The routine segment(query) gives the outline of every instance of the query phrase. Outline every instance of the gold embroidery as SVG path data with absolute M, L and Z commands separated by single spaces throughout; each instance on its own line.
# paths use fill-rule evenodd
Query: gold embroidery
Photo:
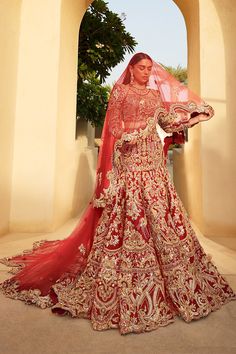
M 6 297 L 23 301 L 27 304 L 34 304 L 39 307 L 43 309 L 50 307 L 54 304 L 53 303 L 49 295 L 45 295 L 45 296 L 41 295 L 41 291 L 39 289 L 21 290 L 18 289 L 19 285 L 19 281 L 11 281 L 10 279 L 6 279 L 3 284 L 0 284 L 0 289 Z
M 176 103 L 171 105 L 169 111 L 164 114 L 160 114 L 159 110 L 155 111 L 154 118 L 159 117 L 158 122 L 163 130 L 168 133 L 180 131 L 187 127 L 191 127 L 191 121 L 190 114 L 194 112 L 200 113 L 204 113 L 208 114 L 208 120 L 214 115 L 214 109 L 204 101 L 202 105 L 198 105 L 194 102 L 190 101 L 187 103 Z
M 85 254 L 85 248 L 83 244 L 83 242 L 78 248 L 82 254 Z
M 17 263 L 11 260 L 12 257 L 11 256 L 9 257 L 5 257 L 0 259 L 0 263 L 1 263 L 9 267 L 13 267 L 9 270 L 8 269 L 8 273 L 15 274 L 16 274 L 25 266 L 25 262 L 23 261 L 21 262 L 17 261 Z M 54 243 L 56 241 L 51 241 L 44 239 L 37 241 L 33 241 L 32 248 L 24 250 L 21 253 L 14 255 L 14 257 L 27 255 L 28 254 L 32 253 L 32 251 L 35 251 L 39 247 L 45 243 L 46 244 Z

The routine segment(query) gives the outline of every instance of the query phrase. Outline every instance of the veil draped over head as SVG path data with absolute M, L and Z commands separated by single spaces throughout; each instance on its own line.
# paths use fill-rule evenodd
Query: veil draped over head
M 157 63 L 146 54 L 142 53 L 137 53 L 132 58 L 124 71 L 114 85 L 111 91 L 101 137 L 101 144 L 98 156 L 96 172 L 96 183 L 91 200 L 84 211 L 77 225 L 69 236 L 65 239 L 52 241 L 48 240 L 43 240 L 33 243 L 33 250 L 27 250 L 22 254 L 0 260 L 3 263 L 9 266 L 16 267 L 16 269 L 12 268 L 11 273 L 16 274 L 12 278 L 4 282 L 3 286 L 7 289 L 9 284 L 14 281 L 18 282 L 14 286 L 22 291 L 22 298 L 26 297 L 24 289 L 38 289 L 38 293 L 32 292 L 32 301 L 36 302 L 39 301 L 40 306 L 45 306 L 56 301 L 55 295 L 50 287 L 57 281 L 61 281 L 68 277 L 71 279 L 81 273 L 86 265 L 86 261 L 92 245 L 94 234 L 104 207 L 106 203 L 96 203 L 97 199 L 102 200 L 106 190 L 110 184 L 109 176 L 113 166 L 113 157 L 114 145 L 118 139 L 121 142 L 126 133 L 119 137 L 114 136 L 109 128 L 109 123 L 114 116 L 121 111 L 124 98 L 120 99 L 118 92 L 118 86 L 121 84 L 128 84 L 130 81 L 130 76 L 129 65 L 132 65 L 137 57 L 152 59 L 152 69 L 147 86 L 152 89 L 159 90 L 163 104 L 162 109 L 157 109 L 155 116 L 157 119 L 161 119 L 163 129 L 167 132 L 171 132 L 175 126 L 181 128 L 181 124 L 189 123 L 189 127 L 195 124 L 199 121 L 198 115 L 203 113 L 208 121 L 214 114 L 213 108 L 197 95 L 191 91 L 188 87 L 181 83 L 163 68 L 161 64 Z M 42 305 L 42 294 L 45 298 L 44 305 Z

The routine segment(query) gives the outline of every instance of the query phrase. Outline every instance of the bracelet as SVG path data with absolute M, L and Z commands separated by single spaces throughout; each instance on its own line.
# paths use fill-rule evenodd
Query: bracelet
M 124 134 L 123 139 L 125 141 L 131 141 L 132 140 L 131 136 L 127 135 L 129 134 Z

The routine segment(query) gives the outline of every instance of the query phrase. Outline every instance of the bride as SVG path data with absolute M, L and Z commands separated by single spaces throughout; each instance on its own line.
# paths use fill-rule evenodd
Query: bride
M 5 296 L 44 308 L 50 308 L 54 314 L 90 319 L 92 328 L 99 331 L 117 327 L 121 334 L 150 331 L 174 322 L 177 315 L 187 322 L 201 318 L 218 309 L 224 304 L 236 298 L 235 293 L 201 246 L 190 223 L 189 217 L 175 189 L 166 166 L 162 143 L 156 128 L 157 122 L 165 132 L 172 133 L 210 119 L 214 114 L 213 108 L 177 80 L 147 54 L 137 52 L 131 59 L 123 73 L 112 88 L 102 133 L 102 143 L 99 153 L 96 172 L 96 184 L 93 196 L 73 232 L 63 240 L 41 240 L 33 243 L 33 248 L 15 256 L 2 258 L 0 262 L 12 268 L 8 271 L 14 275 L 0 284 L 0 290 Z

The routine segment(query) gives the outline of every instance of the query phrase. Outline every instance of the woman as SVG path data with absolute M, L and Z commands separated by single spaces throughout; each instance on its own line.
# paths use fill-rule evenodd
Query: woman
M 102 144 L 98 157 L 96 185 L 92 199 L 75 229 L 66 239 L 53 241 L 43 240 L 33 243 L 33 250 L 25 250 L 22 254 L 1 259 L 2 263 L 13 268 L 9 271 L 15 275 L 1 283 L 1 291 L 8 297 L 25 301 L 43 308 L 50 307 L 53 313 L 91 319 L 92 328 L 96 330 L 118 328 L 121 334 L 132 332 L 138 333 L 153 330 L 173 322 L 176 316 L 182 317 L 186 322 L 206 316 L 212 311 L 219 309 L 223 304 L 236 299 L 236 295 L 225 279 L 220 274 L 202 248 L 190 223 L 188 215 L 177 193 L 167 170 L 161 141 L 156 129 L 157 122 L 166 132 L 175 132 L 209 119 L 214 115 L 213 108 L 179 82 L 161 66 L 144 53 L 137 53 L 131 59 L 127 67 L 113 88 L 110 97 L 102 134 Z

